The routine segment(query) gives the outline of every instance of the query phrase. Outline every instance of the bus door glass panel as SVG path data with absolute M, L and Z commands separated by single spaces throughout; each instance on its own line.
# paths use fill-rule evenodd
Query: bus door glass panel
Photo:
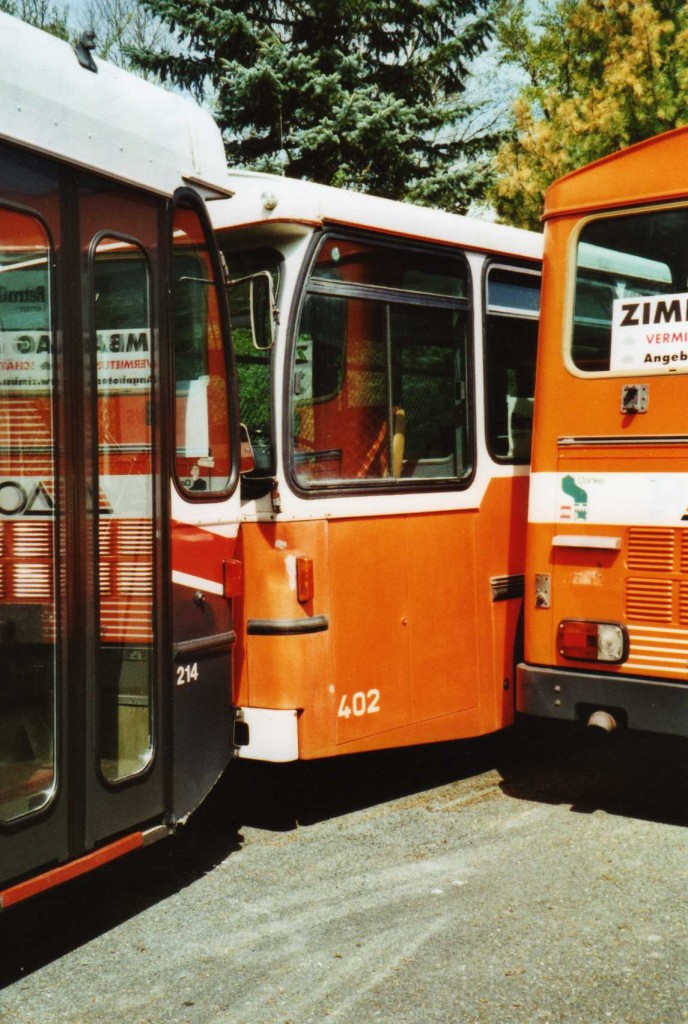
M 578 244 L 571 349 L 571 358 L 576 368 L 585 372 L 606 372 L 611 366 L 614 303 L 618 300 L 631 300 L 677 293 L 685 298 L 688 286 L 688 260 L 685 243 L 688 226 L 688 210 L 674 209 L 597 219 L 589 222 L 582 230 Z M 625 354 L 631 361 L 624 360 L 624 372 L 658 371 L 656 365 L 649 366 L 643 361 L 648 352 L 648 345 L 634 346 L 640 358 L 632 357 L 628 346 L 635 332 L 624 329 Z M 638 325 L 645 335 L 671 327 L 681 330 L 672 319 L 658 321 L 656 305 L 638 315 Z M 675 371 L 677 367 L 667 362 L 665 372 Z M 685 302 L 679 318 L 684 322 Z
M 484 357 L 487 423 L 486 428 L 488 450 L 497 461 L 510 463 L 527 462 L 530 456 L 541 275 L 538 271 L 495 265 L 488 267 Z
M 153 748 L 154 643 L 155 639 L 154 478 L 152 397 L 153 377 L 149 269 L 145 255 L 136 243 L 118 237 L 104 237 L 100 239 L 94 254 L 94 316 L 97 357 L 97 524 L 98 575 L 96 580 L 99 639 L 96 649 L 99 716 L 99 763 L 103 777 L 111 784 L 142 772 L 151 761 Z
M 303 487 L 367 480 L 459 479 L 469 471 L 466 431 L 466 350 L 468 323 L 467 272 L 461 260 L 400 249 L 387 249 L 340 239 L 325 239 L 311 275 L 297 333 L 292 384 L 294 461 L 297 481 Z
M 255 471 L 246 475 L 249 479 L 262 477 L 272 472 L 271 383 L 271 350 L 260 350 L 255 347 L 252 334 L 250 310 L 250 281 L 246 281 L 232 287 L 229 293 L 232 330 L 232 340 L 238 383 L 240 421 L 247 429 L 255 461 Z M 274 295 L 278 296 L 283 257 L 271 250 L 261 249 L 236 252 L 223 248 L 231 280 L 237 280 L 262 271 L 269 271 L 273 279 Z
M 180 204 L 176 207 L 173 230 L 172 281 L 172 307 L 176 396 L 176 470 L 178 483 L 185 494 L 201 496 L 199 492 L 228 493 L 232 468 L 230 440 L 227 365 L 216 282 L 211 258 L 202 224 L 194 209 Z
M 217 500 L 212 509 L 213 518 L 232 523 L 240 505 L 229 501 L 233 489 L 234 427 L 229 397 L 229 339 L 222 307 L 224 283 L 214 275 L 217 264 L 211 249 L 213 236 L 190 199 L 183 198 L 175 205 L 172 228 L 171 322 L 175 377 L 176 443 L 175 462 L 177 486 L 187 506 L 180 520 L 171 522 L 172 556 L 172 635 L 174 655 L 173 728 L 174 765 L 173 778 L 173 814 L 183 818 L 202 800 L 228 763 L 231 753 L 232 647 L 234 640 L 232 599 L 224 593 L 224 563 L 234 550 L 230 538 L 192 524 L 204 503 Z
M 56 474 L 53 395 L 54 375 L 51 312 L 51 247 L 42 223 L 28 214 L 0 207 L 0 657 L 0 822 L 9 822 L 47 806 L 56 786 L 56 625 L 58 618 L 56 595 Z

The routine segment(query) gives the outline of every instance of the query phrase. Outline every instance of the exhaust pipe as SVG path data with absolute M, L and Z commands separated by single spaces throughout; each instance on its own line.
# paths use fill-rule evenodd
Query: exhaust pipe
M 587 727 L 598 729 L 609 734 L 615 731 L 618 727 L 615 718 L 609 712 L 601 710 L 596 710 L 590 716 L 587 722 Z

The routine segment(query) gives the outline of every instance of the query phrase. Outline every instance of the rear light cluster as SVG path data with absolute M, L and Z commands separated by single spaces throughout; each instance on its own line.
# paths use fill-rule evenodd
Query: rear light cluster
M 558 626 L 558 648 L 560 656 L 571 659 L 610 663 L 620 663 L 627 659 L 628 653 L 628 637 L 625 628 L 615 623 L 573 620 L 563 620 Z

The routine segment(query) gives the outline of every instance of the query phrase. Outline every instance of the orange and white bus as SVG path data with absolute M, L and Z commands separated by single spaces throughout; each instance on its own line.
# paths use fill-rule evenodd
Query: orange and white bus
M 211 215 L 233 281 L 268 272 L 274 283 L 278 323 L 273 346 L 254 347 L 248 328 L 249 302 L 240 282 L 230 292 L 242 422 L 252 445 L 255 469 L 242 477 L 240 548 L 246 586 L 236 609 L 241 621 L 235 680 L 239 756 L 279 762 L 487 734 L 513 722 L 514 656 L 523 585 L 525 527 L 542 244 L 540 235 L 363 195 L 269 175 L 231 173 L 232 199 L 212 204 Z
M 591 722 L 608 730 L 618 726 L 688 736 L 688 450 L 683 381 L 688 368 L 688 268 L 685 239 L 688 226 L 688 187 L 683 159 L 688 153 L 688 129 L 680 129 L 622 151 L 559 180 L 547 193 L 545 211 L 545 271 L 537 382 L 525 599 L 525 661 L 518 673 L 518 709 L 534 716 Z
M 237 547 L 239 440 L 224 280 L 204 200 L 229 194 L 222 138 L 210 117 L 191 104 L 93 58 L 86 44 L 78 49 L 0 13 L 0 523 L 0 904 L 2 908 L 162 836 L 196 807 L 231 758 L 231 668 L 235 638 L 232 601 L 241 584 Z

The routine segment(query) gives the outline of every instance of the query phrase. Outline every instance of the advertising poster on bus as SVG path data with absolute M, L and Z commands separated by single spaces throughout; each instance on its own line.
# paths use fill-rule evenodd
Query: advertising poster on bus
M 610 369 L 617 372 L 670 373 L 688 372 L 688 292 L 645 296 L 629 296 L 613 299 L 613 310 Z

